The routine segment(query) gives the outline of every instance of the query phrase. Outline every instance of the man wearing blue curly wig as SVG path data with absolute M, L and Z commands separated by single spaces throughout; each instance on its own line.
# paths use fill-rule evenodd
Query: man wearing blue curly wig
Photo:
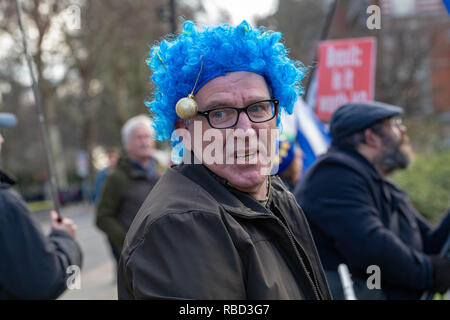
M 280 41 L 282 34 L 259 28 L 253 28 L 245 21 L 236 27 L 226 25 L 199 28 L 188 20 L 177 37 L 171 37 L 150 49 L 148 64 L 153 72 L 152 79 L 155 85 L 153 97 L 147 104 L 153 115 L 155 132 L 159 140 L 172 139 L 175 160 L 183 155 L 183 162 L 167 170 L 143 204 L 132 224 L 126 238 L 120 261 L 118 281 L 118 294 L 120 299 L 310 299 L 319 300 L 330 299 L 328 285 L 305 216 L 292 195 L 277 176 L 270 177 L 273 164 L 277 128 L 280 112 L 291 113 L 295 101 L 302 90 L 300 82 L 305 73 L 301 62 L 289 60 L 284 46 Z

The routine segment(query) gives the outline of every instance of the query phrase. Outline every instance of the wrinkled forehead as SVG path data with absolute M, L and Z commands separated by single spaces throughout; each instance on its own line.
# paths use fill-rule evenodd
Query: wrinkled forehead
M 244 71 L 236 71 L 234 72 L 230 72 L 212 79 L 203 85 L 197 92 L 195 96 L 196 100 L 201 104 L 213 100 L 242 98 L 245 99 L 263 99 L 270 98 L 271 94 L 271 91 L 264 77 L 255 73 Z

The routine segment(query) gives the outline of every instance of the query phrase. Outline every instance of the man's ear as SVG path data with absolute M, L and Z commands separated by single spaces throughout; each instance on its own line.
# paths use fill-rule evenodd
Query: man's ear
M 192 149 L 192 138 L 189 130 L 189 126 L 187 124 L 185 120 L 179 119 L 174 124 L 175 131 L 180 138 L 183 144 L 186 148 L 187 150 L 191 151 Z
M 382 143 L 382 140 L 380 136 L 375 133 L 372 129 L 369 128 L 364 131 L 365 143 L 369 147 L 377 149 L 381 147 Z
M 180 119 L 176 120 L 176 121 L 174 125 L 175 130 L 180 129 L 184 129 L 189 130 L 187 125 L 185 121 L 181 119 Z

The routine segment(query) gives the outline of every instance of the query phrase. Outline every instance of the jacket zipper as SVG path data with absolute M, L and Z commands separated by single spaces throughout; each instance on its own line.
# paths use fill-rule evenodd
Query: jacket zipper
M 291 231 L 287 226 L 287 224 L 284 224 L 282 220 L 276 216 L 273 217 L 277 218 L 285 229 L 288 234 L 295 249 L 297 249 L 297 245 L 298 245 L 305 256 L 307 261 L 309 262 L 309 265 L 312 273 L 314 274 L 312 266 L 307 256 L 306 251 L 302 246 L 300 242 L 296 241 L 293 236 Z M 318 288 L 320 287 L 318 284 L 317 279 L 315 276 L 313 280 L 312 278 L 311 280 L 316 286 Z M 316 296 L 320 296 L 321 300 L 323 297 L 318 290 L 315 292 Z M 295 250 L 299 258 L 299 260 L 304 261 L 300 259 L 300 255 L 297 250 Z M 304 266 L 304 269 L 307 273 L 308 276 L 309 274 L 307 271 L 306 266 Z M 282 217 L 284 215 L 280 213 Z M 316 289 L 316 288 L 312 287 L 315 289 Z
M 247 216 L 228 208 L 225 210 L 230 211 L 234 214 L 247 219 L 263 218 L 266 219 L 275 219 L 279 225 L 281 225 L 288 237 L 295 252 L 298 260 L 313 290 L 313 292 L 317 300 L 322 300 L 319 296 L 318 291 L 315 284 L 306 268 L 306 267 L 298 251 L 296 246 L 292 235 L 289 229 L 281 222 L 279 218 L 273 215 L 269 215 L 264 214 Z M 301 249 L 305 252 L 302 246 L 298 243 Z
M 321 298 L 320 298 L 317 290 L 316 285 L 312 279 L 299 253 L 295 244 L 292 234 L 288 228 L 280 221 L 277 223 L 281 224 L 288 236 L 290 240 L 295 252 L 298 259 L 310 283 L 311 283 L 314 294 L 317 300 L 321 300 Z M 299 242 L 298 244 L 304 253 L 305 251 Z M 306 252 L 305 255 L 306 257 Z

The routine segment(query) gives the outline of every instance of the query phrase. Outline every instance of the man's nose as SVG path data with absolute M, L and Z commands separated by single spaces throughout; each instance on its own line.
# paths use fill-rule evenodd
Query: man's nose
M 241 112 L 239 115 L 238 121 L 236 124 L 236 129 L 241 129 L 245 132 L 252 127 L 252 123 L 249 118 L 247 114 L 245 112 Z

